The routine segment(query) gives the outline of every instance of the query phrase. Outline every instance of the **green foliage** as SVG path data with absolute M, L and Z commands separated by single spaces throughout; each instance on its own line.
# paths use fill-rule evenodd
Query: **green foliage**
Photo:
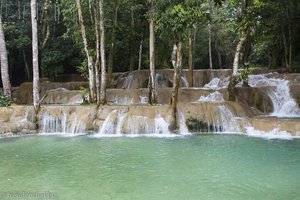
M 237 82 L 243 81 L 242 82 L 244 87 L 249 87 L 249 85 L 248 81 L 249 75 L 251 75 L 253 71 L 253 69 L 247 68 L 245 68 L 239 75 L 238 79 L 237 77 Z
M 0 91 L 0 107 L 5 107 L 10 106 L 12 102 L 11 99 L 6 96 Z
M 186 5 L 180 4 L 176 4 L 174 5 L 169 7 L 163 12 L 160 15 L 156 20 L 156 27 L 159 32 L 170 34 L 173 35 L 170 37 L 174 40 L 177 40 L 178 38 L 182 38 L 183 34 L 185 34 L 189 28 L 191 28 L 203 15 L 197 7 L 191 7 Z
M 81 59 L 82 56 L 80 52 L 81 52 L 80 48 L 77 46 L 75 46 L 69 38 L 59 37 L 55 38 L 53 38 L 43 47 L 41 57 L 41 67 L 43 76 L 54 77 L 58 74 L 63 72 L 68 68 L 73 67 L 74 69 L 82 62 Z
M 85 87 L 81 86 L 80 87 L 80 92 L 82 97 L 83 103 L 84 104 L 88 104 L 89 101 L 88 100 L 89 89 Z

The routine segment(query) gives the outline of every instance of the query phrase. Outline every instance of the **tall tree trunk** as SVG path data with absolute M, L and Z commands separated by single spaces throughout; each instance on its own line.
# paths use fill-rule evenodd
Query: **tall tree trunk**
M 172 121 L 169 127 L 170 131 L 176 133 L 179 131 L 178 112 L 177 106 L 178 102 L 178 95 L 180 84 L 182 69 L 182 42 L 180 39 L 177 46 L 176 43 L 173 48 L 172 57 L 172 63 L 174 68 L 174 72 L 173 89 L 171 101 L 172 113 Z
M 193 87 L 193 61 L 194 63 L 193 58 L 193 49 L 196 48 L 192 45 L 194 44 L 193 39 L 194 39 L 193 32 L 194 32 L 191 28 L 189 31 L 189 60 L 188 58 L 189 64 L 189 80 L 188 78 L 189 83 L 189 87 Z
M 153 17 L 154 7 L 153 3 L 154 4 L 153 0 L 151 0 L 150 5 L 150 13 L 149 32 L 149 47 L 150 65 L 150 72 L 149 83 L 150 81 L 149 88 L 149 95 L 148 102 L 152 105 L 156 104 L 157 102 L 157 91 L 155 78 L 156 74 L 155 69 L 155 44 L 154 19 Z
M 219 67 L 220 69 L 224 68 L 221 66 L 223 65 L 222 62 L 222 57 L 221 53 L 219 49 L 218 42 L 215 42 L 215 49 L 217 53 L 218 57 L 218 61 Z
M 141 40 L 139 50 L 139 57 L 138 70 L 141 70 L 142 61 L 142 57 L 143 43 L 143 37 L 141 37 Z
M 4 33 L 2 19 L 1 14 L 0 17 L 0 51 L 1 69 L 1 74 L 3 89 L 4 95 L 10 98 L 10 99 L 12 98 L 11 91 L 11 85 L 9 76 L 8 59 L 6 46 Z
M 97 105 L 101 104 L 100 103 L 100 79 L 99 74 L 100 56 L 100 41 L 99 28 L 99 24 L 98 11 L 96 3 L 94 3 L 94 24 L 95 28 L 96 42 L 95 47 L 96 45 L 96 53 L 95 70 L 95 77 L 96 89 L 96 93 Z
M 243 31 L 241 35 L 241 36 L 236 48 L 235 57 L 234 55 L 233 69 L 232 74 L 228 88 L 229 95 L 229 99 L 230 101 L 234 101 L 236 100 L 236 96 L 235 87 L 237 83 L 238 75 L 238 70 L 240 55 L 241 49 L 246 38 L 246 35 Z
M 31 71 L 29 67 L 29 65 L 27 59 L 26 53 L 25 50 L 22 50 L 23 58 L 25 66 L 25 72 L 27 79 L 27 80 L 31 80 L 32 76 L 31 75 Z
M 119 4 L 119 0 L 115 0 L 114 20 L 114 21 L 112 33 L 111 44 L 109 52 L 108 63 L 108 77 L 107 84 L 108 82 L 108 87 L 110 87 L 112 82 L 113 65 L 113 61 L 115 52 L 115 47 L 116 35 L 117 29 L 116 31 L 118 24 L 118 16 Z
M 38 51 L 38 39 L 37 20 L 37 11 L 36 0 L 31 0 L 31 13 L 32 33 L 32 53 L 33 61 L 32 59 L 33 71 L 33 104 L 36 111 L 39 109 L 40 104 L 39 85 L 39 70 Z
M 247 68 L 248 66 L 249 68 L 249 59 L 251 51 L 251 43 L 250 30 L 247 30 L 246 37 L 245 41 L 244 42 L 243 48 L 242 61 L 242 65 Z
M 88 63 L 89 81 L 89 87 L 90 91 L 89 96 L 90 96 L 89 101 L 91 103 L 95 102 L 95 84 L 94 67 L 93 58 L 90 52 L 87 39 L 86 30 L 84 23 L 83 17 L 82 13 L 81 2 L 80 0 L 76 0 L 78 15 L 79 22 L 81 30 L 81 34 L 84 46 L 84 48 L 87 58 Z
M 288 54 L 289 54 L 288 59 L 288 65 L 289 69 L 288 67 L 289 72 L 292 72 L 292 37 L 291 24 L 290 13 L 289 4 L 287 0 L 286 1 L 286 11 L 287 23 L 288 35 L 289 41 L 289 45 L 288 49 L 289 47 Z
M 101 36 L 100 41 L 100 45 L 101 63 L 101 78 L 100 97 L 100 104 L 105 104 L 106 102 L 106 67 L 105 48 L 105 36 L 104 17 L 104 8 L 103 1 L 105 0 L 100 0 L 99 3 L 100 21 L 100 34 Z
M 130 56 L 129 69 L 130 73 L 132 71 L 134 71 L 135 57 L 135 38 L 133 33 L 134 29 L 134 15 L 133 8 L 131 8 L 131 28 L 130 41 L 129 39 L 130 45 L 129 43 L 130 49 Z
M 211 25 L 209 22 L 208 26 L 209 34 L 209 64 L 211 71 L 213 69 L 212 60 L 212 51 L 211 42 L 212 44 L 211 39 Z

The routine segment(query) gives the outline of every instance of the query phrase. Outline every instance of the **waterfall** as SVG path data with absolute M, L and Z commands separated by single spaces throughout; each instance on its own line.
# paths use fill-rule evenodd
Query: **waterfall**
M 216 132 L 232 132 L 236 133 L 241 132 L 240 124 L 238 120 L 242 118 L 237 118 L 227 107 L 223 106 L 218 106 L 218 111 L 217 124 L 216 128 L 220 130 L 216 130 Z
M 289 85 L 289 81 L 287 80 L 280 79 L 274 78 L 269 78 L 265 75 L 250 75 L 249 78 L 249 85 L 253 87 L 266 86 L 271 86 L 273 87 L 269 89 L 268 94 L 272 102 L 273 106 L 273 111 L 272 116 L 285 117 L 299 117 L 300 115 L 300 110 L 296 102 L 293 98 L 290 91 Z
M 133 77 L 132 73 L 131 75 L 130 75 L 126 77 L 125 76 L 125 80 L 124 83 L 123 83 L 121 88 L 123 88 L 127 89 L 132 87 Z
M 133 98 L 126 97 L 122 97 L 118 98 L 120 97 L 115 97 L 114 102 L 114 104 L 122 105 L 126 105 L 133 104 Z
M 148 97 L 144 96 L 139 96 L 140 98 L 140 103 L 143 104 L 147 104 L 148 102 Z
M 73 119 L 68 119 L 68 117 L 66 113 L 62 111 L 60 115 L 53 115 L 50 113 L 46 113 L 41 116 L 40 127 L 40 132 L 43 133 L 56 133 L 73 134 L 77 134 L 84 133 L 86 129 L 86 125 L 82 121 L 78 120 L 76 114 Z
M 113 110 L 107 117 L 100 128 L 98 133 L 92 137 L 105 137 L 126 136 L 133 137 L 137 136 L 160 137 L 173 137 L 178 135 L 172 134 L 169 130 L 169 123 L 160 115 L 156 115 L 154 119 L 152 119 L 146 116 L 130 115 L 122 110 Z M 190 134 L 185 124 L 185 120 L 183 114 L 179 113 L 180 127 L 180 135 L 185 135 Z
M 208 83 L 204 85 L 204 88 L 211 89 L 217 89 L 226 88 L 228 86 L 229 82 L 229 77 L 225 78 L 224 79 L 224 80 L 219 79 L 219 78 L 216 77 L 214 78 Z
M 189 87 L 189 84 L 186 77 L 185 76 L 181 76 L 182 83 L 182 87 Z
M 223 94 L 217 91 L 216 91 L 212 93 L 211 93 L 206 96 L 201 96 L 198 101 L 203 102 L 220 102 L 224 101 L 224 99 Z

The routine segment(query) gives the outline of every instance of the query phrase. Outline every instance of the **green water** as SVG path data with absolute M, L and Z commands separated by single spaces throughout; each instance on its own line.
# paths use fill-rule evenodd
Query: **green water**
M 123 137 L 115 138 L 91 138 L 84 136 L 69 138 L 54 136 L 36 136 L 0 139 L 0 199 L 27 199 L 19 196 L 15 198 L 7 194 L 25 194 L 35 192 L 51 192 L 51 199 L 74 200 L 79 199 L 94 200 L 119 200 L 197 200 L 201 199 L 206 200 L 245 200 L 249 199 L 262 200 L 285 200 L 300 199 L 300 140 L 266 140 L 241 136 L 206 135 L 175 138 L 127 138 Z

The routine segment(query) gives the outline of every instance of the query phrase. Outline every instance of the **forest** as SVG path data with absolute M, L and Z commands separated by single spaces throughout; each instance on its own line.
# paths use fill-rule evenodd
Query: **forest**
M 0 0 L 1 28 L 1 66 L 2 80 L 5 94 L 5 80 L 10 80 L 12 86 L 16 86 L 24 82 L 46 77 L 54 81 L 59 74 L 81 74 L 89 80 L 91 101 L 100 101 L 105 102 L 104 92 L 106 87 L 112 87 L 110 83 L 112 73 L 146 69 L 175 69 L 175 75 L 183 68 L 189 69 L 192 75 L 192 69 L 233 69 L 233 75 L 237 74 L 238 68 L 245 69 L 256 67 L 279 69 L 284 72 L 294 73 L 300 71 L 300 2 L 296 0 L 109 0 Z M 34 23 L 36 29 L 34 34 Z

